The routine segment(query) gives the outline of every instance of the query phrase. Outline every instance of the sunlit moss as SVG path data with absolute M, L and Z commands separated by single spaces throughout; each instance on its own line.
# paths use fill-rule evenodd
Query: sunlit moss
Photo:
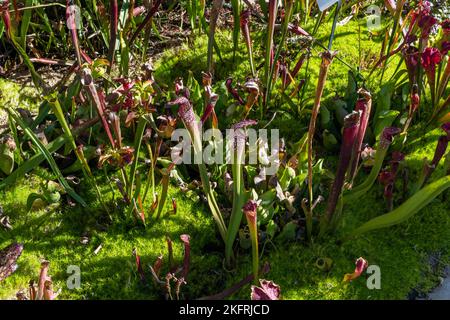
M 202 206 L 191 201 L 178 191 L 170 189 L 169 197 L 175 197 L 177 201 L 177 214 L 165 217 L 158 221 L 152 221 L 149 217 L 149 225 L 145 228 L 131 224 L 111 225 L 105 233 L 95 219 L 90 219 L 88 215 L 97 215 L 97 219 L 101 221 L 102 208 L 98 207 L 86 209 L 71 209 L 64 207 L 51 212 L 44 210 L 37 212 L 27 212 L 25 206 L 28 195 L 32 192 L 39 192 L 38 186 L 21 180 L 20 186 L 9 190 L 0 197 L 5 213 L 10 216 L 14 229 L 8 232 L 0 230 L 0 247 L 2 248 L 13 241 L 24 243 L 24 250 L 19 262 L 19 269 L 2 283 L 0 290 L 0 298 L 14 298 L 17 290 L 27 287 L 29 280 L 38 278 L 39 272 L 39 260 L 46 259 L 50 261 L 50 271 L 56 288 L 62 288 L 61 297 L 73 299 L 104 299 L 108 298 L 123 299 L 153 299 L 162 297 L 161 292 L 153 284 L 148 266 L 154 263 L 159 254 L 164 254 L 164 260 L 167 264 L 167 254 L 166 237 L 169 236 L 174 242 L 174 257 L 179 264 L 182 260 L 183 252 L 180 234 L 187 233 L 191 236 L 192 254 L 191 272 L 192 282 L 181 291 L 192 297 L 207 293 L 208 288 L 204 286 L 215 282 L 217 277 L 212 271 L 220 262 L 220 254 L 213 252 L 204 256 L 205 247 L 214 245 L 216 236 L 212 218 Z M 81 288 L 77 290 L 69 290 L 66 285 L 68 265 L 78 265 L 81 270 Z M 133 248 L 137 248 L 148 276 L 148 286 L 141 286 L 132 254 Z M 81 236 L 88 236 L 90 242 L 86 245 L 81 243 Z M 102 248 L 96 256 L 93 252 L 100 244 Z M 210 279 L 203 279 L 206 274 L 210 274 Z M 194 279 L 202 279 L 201 283 L 197 283 Z

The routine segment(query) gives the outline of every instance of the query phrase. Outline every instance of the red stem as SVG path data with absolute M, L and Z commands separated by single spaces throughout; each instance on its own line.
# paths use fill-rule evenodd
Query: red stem
M 189 271 L 190 259 L 190 236 L 186 234 L 184 234 L 180 236 L 180 237 L 184 244 L 184 259 L 183 266 L 182 277 L 186 280 Z
M 11 25 L 11 20 L 9 12 L 9 0 L 5 0 L 0 8 L 0 13 L 5 26 L 6 33 L 8 38 L 11 38 L 12 34 Z
M 131 37 L 129 41 L 129 46 L 131 46 L 131 45 L 135 39 L 142 30 L 148 23 L 151 19 L 158 9 L 162 1 L 163 0 L 156 0 L 155 3 L 143 21 L 138 27 Z
M 294 67 L 294 68 L 290 73 L 290 77 L 287 77 L 286 82 L 284 86 L 286 88 L 289 86 L 292 81 L 292 77 L 293 78 L 297 75 L 301 68 L 307 56 L 307 54 L 305 53 L 301 55 L 301 56 Z

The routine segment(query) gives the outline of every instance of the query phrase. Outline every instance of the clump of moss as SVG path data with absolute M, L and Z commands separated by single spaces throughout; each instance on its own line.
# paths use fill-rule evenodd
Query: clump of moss
M 182 246 L 178 240 L 180 235 L 186 233 L 191 236 L 192 260 L 188 283 L 182 290 L 185 297 L 194 298 L 208 293 L 210 287 L 221 282 L 221 272 L 215 272 L 221 264 L 221 252 L 213 250 L 220 249 L 216 242 L 215 226 L 208 212 L 175 189 L 170 189 L 169 196 L 177 199 L 178 209 L 176 215 L 167 216 L 157 222 L 150 219 L 147 228 L 134 224 L 128 224 L 119 217 L 115 217 L 118 221 L 112 225 L 106 226 L 99 223 L 98 217 L 102 215 L 102 208 L 97 204 L 88 209 L 67 207 L 64 201 L 54 210 L 45 209 L 35 212 L 28 212 L 25 205 L 30 192 L 39 192 L 39 184 L 32 180 L 21 180 L 16 188 L 9 189 L 0 196 L 0 201 L 6 214 L 10 216 L 14 229 L 10 231 L 0 230 L 0 247 L 4 247 L 15 240 L 24 244 L 24 250 L 19 262 L 19 269 L 2 283 L 0 290 L 0 298 L 13 298 L 19 289 L 26 288 L 30 279 L 34 279 L 38 275 L 40 259 L 50 260 L 51 272 L 55 287 L 63 289 L 60 298 L 71 299 L 150 299 L 162 298 L 161 291 L 152 283 L 148 265 L 153 264 L 159 254 L 164 254 L 167 263 L 166 236 L 174 240 L 174 255 L 177 262 L 183 258 Z M 81 271 L 81 289 L 68 290 L 66 283 L 69 276 L 66 269 L 71 265 L 79 266 Z M 133 248 L 137 248 L 148 276 L 148 285 L 141 285 L 132 254 Z M 82 236 L 87 236 L 89 240 L 88 244 L 81 244 Z M 101 245 L 101 249 L 97 255 L 93 252 Z M 98 216 L 93 220 L 89 215 Z M 209 255 L 203 255 L 207 250 Z
M 172 84 L 177 77 L 182 77 L 186 82 L 189 72 L 192 72 L 196 80 L 200 81 L 202 77 L 201 73 L 207 71 L 207 47 L 208 39 L 207 35 L 201 35 L 179 47 L 167 50 L 163 54 L 155 63 L 155 78 L 164 84 L 168 85 Z M 222 61 L 216 52 L 214 55 L 214 78 L 216 81 L 223 80 L 231 76 L 237 79 L 244 79 L 249 74 L 250 66 L 247 60 L 246 50 L 243 44 L 238 47 L 238 52 L 233 60 L 233 50 L 232 33 L 225 31 L 215 33 L 216 40 L 219 44 Z

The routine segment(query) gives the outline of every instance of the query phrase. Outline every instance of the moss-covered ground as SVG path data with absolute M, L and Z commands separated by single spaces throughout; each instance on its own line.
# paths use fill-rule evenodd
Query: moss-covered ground
M 426 293 L 439 284 L 438 276 L 443 274 L 443 270 L 450 260 L 449 250 L 450 238 L 450 204 L 448 200 L 450 193 L 448 190 L 429 205 L 404 223 L 387 229 L 371 232 L 355 239 L 340 243 L 333 239 L 306 246 L 295 244 L 277 243 L 265 259 L 271 263 L 272 268 L 268 278 L 273 279 L 283 288 L 283 294 L 286 299 L 398 299 L 413 298 L 422 293 Z M 342 235 L 374 217 L 386 212 L 386 206 L 382 200 L 383 187 L 377 183 L 366 196 L 345 206 L 343 212 L 343 224 L 340 233 Z M 418 139 L 413 149 L 407 151 L 406 164 L 411 171 L 411 183 L 421 169 L 423 158 L 432 156 L 439 130 L 435 130 Z M 349 284 L 342 284 L 343 275 L 354 270 L 354 260 L 360 256 L 364 257 L 370 264 L 379 265 L 381 273 L 381 290 L 367 289 L 366 280 L 369 275 L 360 278 Z M 331 271 L 325 272 L 315 266 L 318 258 L 329 258 L 334 261 Z M 432 176 L 439 177 L 444 174 L 441 167 Z M 250 273 L 250 261 L 247 261 L 246 268 Z M 240 297 L 245 298 L 248 292 L 244 292 Z
M 183 297 L 192 299 L 219 292 L 235 283 L 251 272 L 250 251 L 239 252 L 236 270 L 226 271 L 223 267 L 223 248 L 213 220 L 203 203 L 190 198 L 172 185 L 169 196 L 177 199 L 177 213 L 148 224 L 146 228 L 138 226 L 119 214 L 109 223 L 95 201 L 86 209 L 70 208 L 64 201 L 62 205 L 29 212 L 26 208 L 27 197 L 32 192 L 39 192 L 41 177 L 32 172 L 13 187 L 0 192 L 0 203 L 14 226 L 12 231 L 0 230 L 0 249 L 14 241 L 24 243 L 24 251 L 19 260 L 19 270 L 0 284 L 0 298 L 14 299 L 17 291 L 26 288 L 30 280 L 38 278 L 40 261 L 45 258 L 50 261 L 50 271 L 56 288 L 61 288 L 60 297 L 66 299 L 155 299 L 162 298 L 161 290 L 151 281 L 149 271 L 146 285 L 140 282 L 132 252 L 136 247 L 146 269 L 162 253 L 167 263 L 166 236 L 174 240 L 174 258 L 181 262 L 183 250 L 179 236 L 187 232 L 191 237 L 191 267 L 187 284 L 182 289 Z M 291 242 L 278 242 L 266 244 L 261 260 L 270 262 L 271 270 L 265 277 L 279 284 L 285 299 L 403 299 L 414 296 L 414 292 L 426 292 L 437 285 L 440 272 L 449 263 L 450 225 L 450 205 L 448 192 L 439 197 L 409 220 L 397 226 L 369 233 L 355 239 L 340 243 L 333 237 L 307 245 Z M 156 64 L 156 76 L 166 83 L 178 76 L 185 77 L 190 69 L 198 80 L 206 65 L 205 38 L 200 38 L 194 44 L 166 52 Z M 340 57 L 351 65 L 359 64 L 359 46 L 364 57 L 371 59 L 379 53 L 380 45 L 368 39 L 367 33 L 361 32 L 361 45 L 358 39 L 358 27 L 353 21 L 346 25 L 338 27 L 334 47 L 340 51 Z M 371 218 L 386 212 L 382 196 L 382 187 L 376 184 L 366 196 L 345 206 L 343 220 L 338 236 L 342 235 Z M 432 157 L 439 133 L 437 129 L 423 136 L 419 131 L 412 135 L 418 139 L 408 144 L 406 163 L 410 170 L 409 179 L 413 182 L 417 177 L 424 157 Z M 349 284 L 342 284 L 343 275 L 353 271 L 355 260 L 361 256 L 381 269 L 381 290 L 368 290 L 365 275 Z M 222 80 L 228 76 L 243 77 L 247 74 L 243 69 L 247 64 L 244 49 L 234 64 L 231 59 L 231 50 L 226 51 L 231 40 L 229 34 L 219 34 L 219 43 L 223 45 L 224 65 L 218 63 L 217 73 Z M 347 68 L 337 61 L 332 65 L 324 97 L 328 97 L 346 87 Z M 81 271 L 81 288 L 69 290 L 66 285 L 67 269 L 71 265 L 79 266 Z M 316 51 L 310 65 L 311 83 L 316 83 L 319 60 Z M 333 262 L 330 270 L 324 272 L 315 266 L 318 258 L 330 258 Z M 249 298 L 250 289 L 248 284 L 231 298 Z M 320 28 L 318 38 L 326 42 L 326 28 Z M 433 180 L 444 174 L 440 166 L 433 175 Z M 395 61 L 384 77 L 389 78 L 395 66 Z M 375 92 L 379 78 L 369 84 Z M 277 125 L 289 127 L 293 118 Z M 89 190 L 80 190 L 82 196 L 90 198 Z M 82 244 L 82 237 L 88 237 L 88 244 Z M 307 94 L 312 96 L 314 85 Z M 101 188 L 107 193 L 106 183 Z M 101 245 L 101 251 L 93 253 Z

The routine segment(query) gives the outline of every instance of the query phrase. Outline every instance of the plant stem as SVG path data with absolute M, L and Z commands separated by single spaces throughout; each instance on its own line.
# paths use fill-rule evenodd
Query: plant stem
M 258 283 L 259 265 L 259 254 L 258 243 L 257 220 L 257 205 L 255 201 L 251 200 L 243 206 L 242 210 L 244 211 L 248 225 L 252 244 L 252 260 L 254 280 L 255 283 Z
M 270 71 L 273 66 L 274 62 L 271 58 L 272 58 L 273 48 L 273 39 L 275 26 L 275 22 L 277 14 L 277 6 L 278 0 L 269 0 L 267 31 L 266 38 L 265 51 L 264 74 L 265 87 L 266 91 L 266 95 L 264 98 L 264 105 L 266 109 L 269 102 L 267 95 L 270 84 Z
M 150 145 L 147 141 L 146 143 L 147 151 L 148 151 L 150 159 L 149 169 L 147 177 L 147 182 L 146 187 L 144 193 L 143 200 L 142 200 L 144 203 L 149 189 L 150 183 L 152 187 L 152 202 L 156 201 L 155 200 L 155 190 L 154 167 L 153 153 Z
M 242 207 L 245 203 L 244 184 L 243 170 L 244 156 L 244 146 L 238 145 L 235 151 L 235 157 L 234 162 L 232 165 L 233 189 L 233 203 L 231 215 L 227 231 L 227 235 L 225 245 L 225 255 L 227 264 L 231 265 L 232 250 L 235 238 L 239 229 L 240 223 L 242 219 Z
M 223 5 L 224 0 L 213 0 L 212 8 L 210 14 L 210 18 L 209 35 L 208 40 L 207 63 L 207 70 L 212 73 L 213 71 L 213 53 L 214 37 L 216 29 L 218 17 L 219 17 L 219 12 Z
M 269 74 L 268 85 L 266 89 L 266 103 L 270 102 L 270 97 L 272 89 L 272 82 L 275 68 L 274 67 L 277 62 L 287 34 L 289 22 L 291 18 L 292 14 L 293 4 L 293 0 L 288 0 L 286 3 L 286 7 L 285 12 L 284 19 L 282 27 L 282 34 L 281 39 L 279 43 L 273 60 L 271 65 Z
M 326 51 L 322 53 L 322 62 L 320 68 L 319 76 L 315 96 L 314 104 L 310 121 L 308 133 L 308 181 L 309 201 L 309 205 L 312 206 L 313 200 L 312 182 L 313 178 L 313 141 L 318 113 L 320 108 L 320 104 L 330 65 L 336 53 Z
M 144 117 L 140 117 L 138 121 L 138 123 L 135 135 L 134 148 L 134 160 L 131 167 L 130 172 L 130 184 L 126 187 L 128 187 L 128 194 L 131 199 L 136 172 L 138 161 L 140 148 L 141 148 L 143 134 L 144 134 L 147 121 Z
M 368 124 L 371 111 L 372 100 L 369 92 L 361 88 L 358 93 L 364 96 L 357 101 L 355 109 L 357 111 L 361 111 L 361 120 L 358 134 L 357 139 L 355 142 L 354 151 L 354 155 L 350 169 L 348 179 L 352 185 L 356 176 L 361 152 L 362 142 L 363 142 Z
M 333 39 L 334 41 L 334 37 L 337 21 L 340 9 L 342 5 L 342 1 L 339 0 L 336 7 L 332 27 L 328 44 L 328 51 L 331 51 L 332 45 Z

